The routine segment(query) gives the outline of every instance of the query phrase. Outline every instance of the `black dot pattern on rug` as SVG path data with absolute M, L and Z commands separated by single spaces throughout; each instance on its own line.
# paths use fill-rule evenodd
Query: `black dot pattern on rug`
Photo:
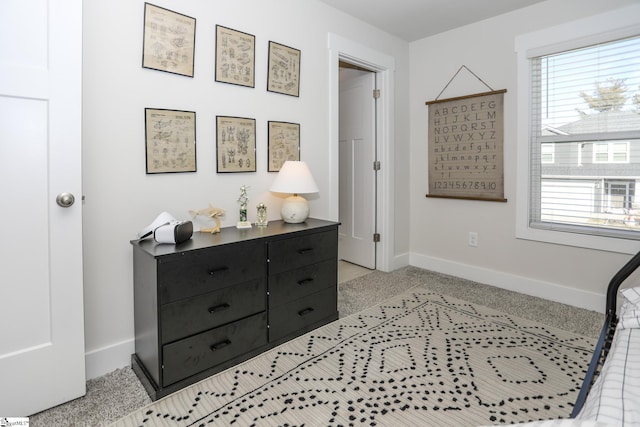
M 593 340 L 551 328 L 453 298 L 427 292 L 413 291 L 361 313 L 327 325 L 160 401 L 139 413 L 137 425 L 182 425 L 187 426 L 228 425 L 255 426 L 266 425 L 292 426 L 315 425 L 337 426 L 362 425 L 474 425 L 512 423 L 569 416 L 593 349 Z

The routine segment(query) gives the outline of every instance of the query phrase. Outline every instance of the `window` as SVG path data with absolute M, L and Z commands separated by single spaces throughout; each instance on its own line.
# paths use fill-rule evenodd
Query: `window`
M 632 36 L 528 57 L 530 114 L 528 142 L 529 154 L 529 207 L 527 214 L 528 227 L 546 231 L 626 238 L 640 240 L 640 200 L 635 200 L 635 186 L 640 180 L 640 36 Z
M 629 142 L 612 142 L 608 143 L 594 143 L 594 154 L 593 159 L 594 163 L 627 163 L 629 160 Z
M 626 213 L 633 209 L 635 186 L 635 180 L 624 181 L 606 180 L 604 181 L 605 197 L 605 212 L 620 213 Z M 629 222 L 632 216 L 633 215 L 626 215 L 625 221 Z
M 555 144 L 547 143 L 543 144 L 541 144 L 541 163 L 554 163 L 555 159 Z

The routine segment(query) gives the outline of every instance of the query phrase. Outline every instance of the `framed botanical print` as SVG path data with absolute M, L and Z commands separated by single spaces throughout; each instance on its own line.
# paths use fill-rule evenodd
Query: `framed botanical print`
M 216 116 L 217 151 L 217 173 L 238 172 L 256 172 L 256 128 L 255 119 L 251 118 L 247 118 L 223 116 Z
M 193 77 L 194 71 L 195 27 L 197 22 L 194 18 L 153 5 L 145 2 L 144 21 L 143 52 L 142 67 L 186 76 Z
M 296 123 L 292 123 L 275 121 L 268 121 L 268 172 L 278 172 L 286 160 L 300 161 L 300 125 Z
M 218 25 L 216 27 L 215 80 L 219 82 L 227 83 L 250 87 L 255 87 L 255 36 Z
M 268 71 L 267 90 L 269 91 L 297 97 L 299 96 L 300 78 L 300 65 L 301 51 L 297 49 L 271 41 L 269 42 L 268 65 Z
M 195 125 L 196 117 L 195 112 L 163 109 L 145 108 L 146 160 L 146 174 L 182 172 L 196 172 L 196 152 Z

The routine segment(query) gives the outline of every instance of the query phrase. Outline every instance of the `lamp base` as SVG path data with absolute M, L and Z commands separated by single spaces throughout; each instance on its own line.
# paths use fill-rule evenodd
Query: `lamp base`
M 283 203 L 281 209 L 281 215 L 285 223 L 301 223 L 305 221 L 309 214 L 309 206 L 307 201 L 302 197 L 297 195 L 293 195 L 286 198 Z

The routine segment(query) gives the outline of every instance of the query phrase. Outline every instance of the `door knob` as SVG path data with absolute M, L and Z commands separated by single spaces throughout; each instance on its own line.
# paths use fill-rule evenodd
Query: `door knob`
M 67 192 L 63 192 L 58 195 L 56 199 L 57 204 L 61 207 L 67 208 L 73 205 L 75 201 L 75 198 L 73 194 Z

